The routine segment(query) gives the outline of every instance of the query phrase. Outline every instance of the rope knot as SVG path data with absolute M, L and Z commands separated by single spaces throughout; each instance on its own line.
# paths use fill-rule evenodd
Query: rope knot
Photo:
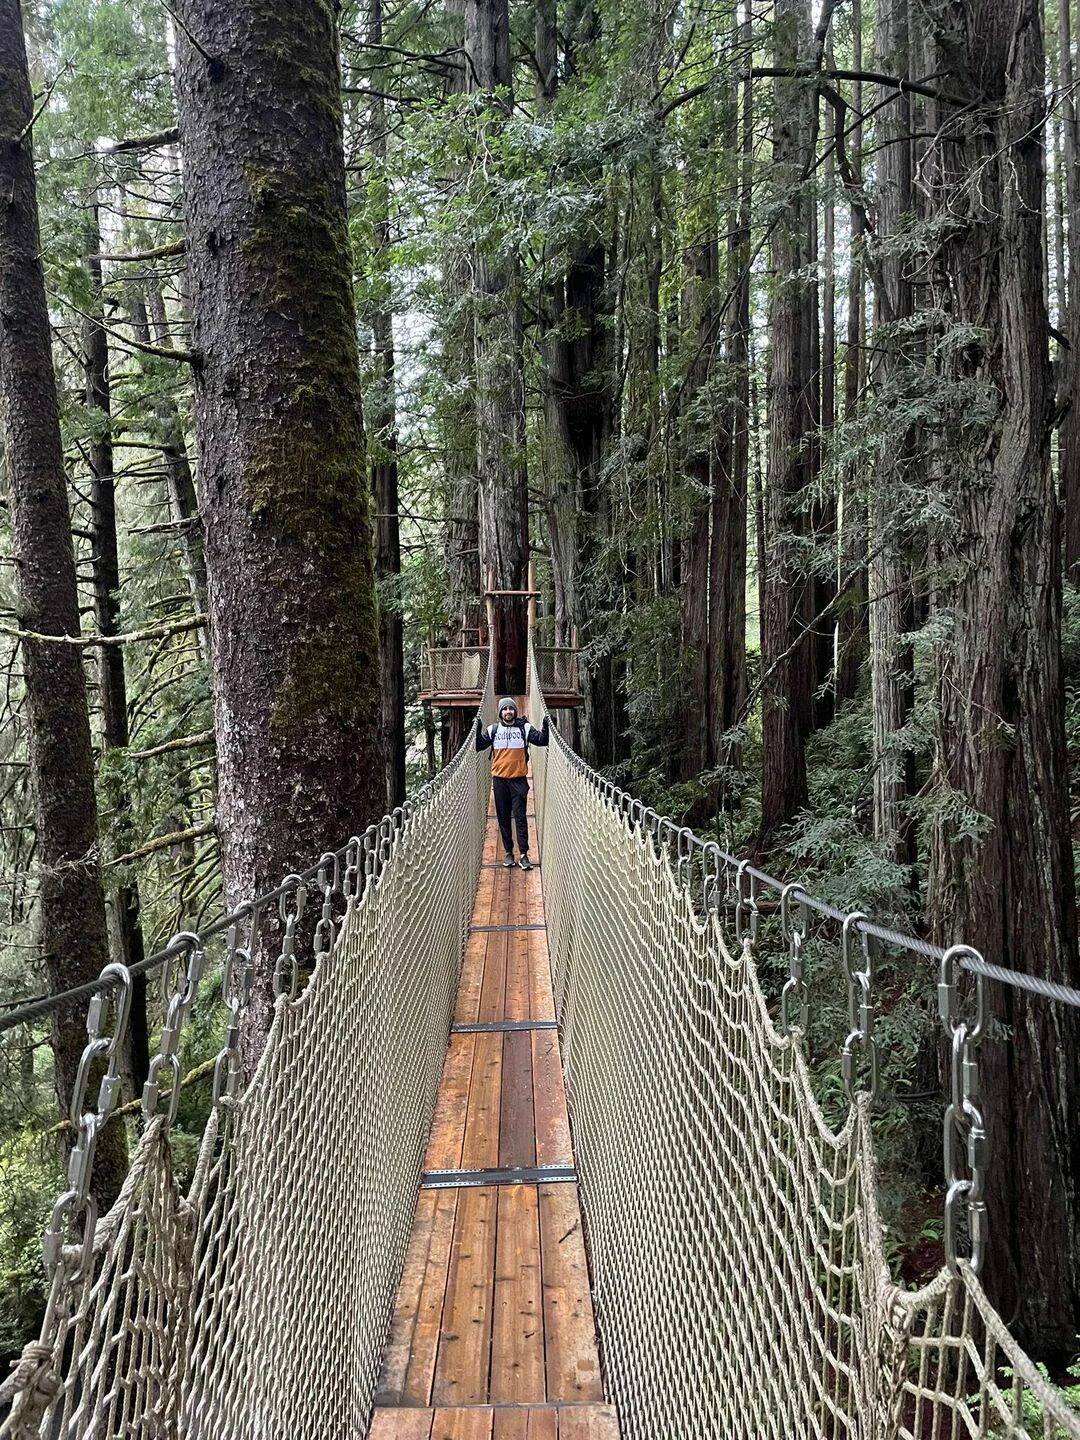
M 53 1367 L 54 1352 L 51 1344 L 39 1340 L 29 1342 L 18 1359 L 12 1363 L 12 1372 L 0 1386 L 0 1403 L 12 1402 L 9 1420 L 12 1438 L 37 1436 L 48 1405 L 60 1390 L 60 1381 Z

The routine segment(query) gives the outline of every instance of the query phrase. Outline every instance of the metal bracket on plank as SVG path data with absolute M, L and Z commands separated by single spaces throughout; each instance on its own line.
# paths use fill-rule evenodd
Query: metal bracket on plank
M 535 1167 L 425 1171 L 421 1179 L 421 1189 L 475 1188 L 493 1186 L 524 1185 L 559 1183 L 578 1183 L 578 1173 L 574 1166 L 539 1166 Z
M 473 1034 L 543 1030 L 552 1031 L 558 1028 L 558 1021 L 551 1019 L 531 1020 L 512 1021 L 508 1020 L 454 1024 L 451 1028 L 451 1034 Z
M 501 862 L 483 862 L 481 868 L 499 869 L 500 870 L 505 869 L 510 873 L 521 868 L 515 863 L 513 867 L 505 866 Z M 539 870 L 541 867 L 541 862 L 537 860 L 531 862 L 531 870 Z
M 547 926 L 543 923 L 524 923 L 526 924 L 474 925 L 470 926 L 470 933 L 506 933 L 518 931 L 543 931 Z

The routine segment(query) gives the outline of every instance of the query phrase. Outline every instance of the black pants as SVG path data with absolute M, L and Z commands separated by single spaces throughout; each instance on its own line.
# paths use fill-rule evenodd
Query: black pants
M 492 782 L 497 819 L 504 850 L 508 854 L 513 848 L 511 820 L 515 821 L 519 853 L 526 854 L 529 847 L 528 824 L 526 816 L 527 797 L 529 790 L 529 783 L 526 777 L 510 778 L 493 777 Z

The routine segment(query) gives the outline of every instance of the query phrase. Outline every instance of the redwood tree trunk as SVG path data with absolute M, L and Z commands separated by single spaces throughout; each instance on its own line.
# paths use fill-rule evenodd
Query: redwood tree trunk
M 4 429 L 19 625 L 44 635 L 78 636 L 78 597 L 43 270 L 30 128 L 34 111 L 18 0 L 0 0 L 0 192 L 4 196 L 0 224 L 0 381 L 4 402 Z M 23 641 L 29 764 L 34 803 L 39 873 L 40 935 L 51 990 L 56 993 L 95 978 L 109 958 L 105 908 L 97 850 L 98 832 L 89 714 L 80 649 L 75 644 Z M 61 1113 L 66 1115 L 86 1037 L 86 1001 L 64 1003 L 51 1018 L 55 1083 Z M 125 1150 L 122 1126 L 110 1125 L 98 1139 L 95 1185 L 101 1195 L 113 1194 L 123 1174 Z
M 346 841 L 382 811 L 385 789 L 380 720 L 379 639 L 372 561 L 372 539 L 346 209 L 334 3 L 320 0 L 298 7 L 285 0 L 234 0 L 230 5 L 178 0 L 177 82 L 195 349 L 199 475 L 210 595 L 219 783 L 218 820 L 228 901 L 235 904 Z M 249 1059 L 270 1020 L 269 945 L 260 957 L 260 984 L 246 1021 Z
M 806 803 L 807 789 L 803 720 L 809 710 L 808 644 L 802 633 L 804 578 L 798 571 L 792 540 L 802 527 L 795 505 L 806 485 L 807 437 L 810 425 L 807 318 L 804 271 L 808 258 L 807 198 L 801 181 L 811 117 L 804 81 L 774 80 L 773 174 L 782 191 L 782 210 L 772 231 L 771 260 L 774 281 L 770 309 L 769 438 L 766 498 L 766 552 L 760 565 L 763 754 L 761 835 L 765 843 Z M 791 69 L 805 52 L 809 30 L 808 0 L 777 0 L 776 66 Z
M 943 377 L 951 403 L 942 427 L 941 495 L 952 498 L 954 518 L 947 558 L 950 583 L 938 600 L 952 627 L 941 649 L 936 772 L 950 799 L 934 839 L 929 897 L 937 938 L 972 943 L 991 961 L 1074 986 L 1080 983 L 1069 823 L 1060 645 L 1061 589 L 1059 512 L 1049 465 L 1049 429 L 1053 407 L 1043 286 L 1043 53 L 1039 0 L 993 5 L 967 0 L 955 6 L 957 24 L 940 27 L 937 62 L 968 83 L 973 103 L 951 117 L 950 135 L 958 142 L 940 151 L 936 200 L 951 222 L 938 259 L 954 324 L 973 327 Z M 1074 1354 L 1080 1291 L 1080 1021 L 1077 1012 L 1002 986 L 991 986 L 994 1024 L 982 1046 L 983 1105 L 989 1127 L 988 1250 L 985 1280 L 992 1298 L 1022 1343 L 1044 1359 Z M 958 799 L 979 817 L 971 838 L 960 838 L 952 821 Z

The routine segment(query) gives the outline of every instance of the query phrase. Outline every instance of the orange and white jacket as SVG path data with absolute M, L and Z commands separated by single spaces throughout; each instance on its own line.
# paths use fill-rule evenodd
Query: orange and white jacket
M 496 723 L 485 728 L 478 720 L 475 749 L 479 752 L 492 747 L 491 773 L 494 778 L 508 779 L 523 778 L 527 775 L 528 757 L 528 746 L 532 744 L 546 746 L 549 742 L 549 724 L 546 717 L 539 732 L 530 725 L 527 718 L 519 716 L 510 726 Z

